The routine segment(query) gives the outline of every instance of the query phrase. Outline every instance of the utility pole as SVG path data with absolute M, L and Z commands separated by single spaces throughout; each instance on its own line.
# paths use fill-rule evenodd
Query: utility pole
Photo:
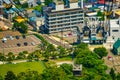
M 3 47 L 3 58 L 5 56 L 4 53 L 4 45 L 7 40 L 8 39 L 4 38 L 2 39 Z M 4 58 L 3 60 L 3 65 L 4 63 Z
M 61 37 L 60 41 L 61 39 L 60 43 L 61 41 L 61 47 L 63 43 L 63 29 L 61 29 Z M 64 45 L 64 47 L 65 47 L 65 46 Z

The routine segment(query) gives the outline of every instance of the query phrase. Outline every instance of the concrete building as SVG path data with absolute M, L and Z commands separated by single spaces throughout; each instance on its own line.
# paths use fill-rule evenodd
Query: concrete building
M 110 37 L 111 37 L 113 41 L 117 41 L 118 38 L 120 38 L 120 34 L 119 36 L 120 32 L 120 25 L 118 19 L 113 19 L 115 20 L 110 20 Z
M 84 20 L 85 18 L 84 23 L 85 23 L 84 26 L 81 31 L 81 42 L 95 44 L 101 44 L 106 41 L 105 31 L 103 25 L 102 27 L 103 22 L 99 21 L 100 17 L 96 17 L 92 16 L 90 17 L 85 17 Z
M 73 75 L 76 76 L 81 76 L 82 74 L 82 65 L 74 64 L 73 67 Z
M 78 5 L 78 2 L 70 3 L 70 1 L 66 0 L 69 1 L 65 3 L 67 4 L 62 3 L 60 4 L 56 3 L 59 5 L 53 4 L 56 5 L 52 7 L 48 7 L 45 11 L 44 9 L 45 15 L 45 28 L 47 28 L 49 34 L 52 33 L 54 33 L 64 31 L 76 30 L 78 25 L 81 23 L 83 23 L 83 19 L 84 15 L 82 8 Z

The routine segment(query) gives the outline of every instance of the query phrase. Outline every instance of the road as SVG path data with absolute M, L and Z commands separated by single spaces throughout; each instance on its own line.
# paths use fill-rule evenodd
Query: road
M 21 60 L 17 61 L 12 61 L 13 64 L 25 62 L 27 62 L 27 60 Z M 3 63 L 4 62 L 0 61 L 0 65 L 2 65 Z M 5 64 L 7 63 L 5 60 L 4 64 Z
M 52 44 L 53 44 L 64 47 L 65 48 L 70 48 L 71 46 L 71 45 L 64 43 L 63 42 L 63 41 L 60 42 L 54 39 L 49 37 L 49 35 L 43 34 L 42 36 L 48 41 Z

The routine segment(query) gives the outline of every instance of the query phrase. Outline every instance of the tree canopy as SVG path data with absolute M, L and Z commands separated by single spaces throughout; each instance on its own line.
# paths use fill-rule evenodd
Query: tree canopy
M 47 5 L 52 2 L 54 1 L 52 0 L 45 0 L 45 5 Z
M 106 49 L 107 48 L 101 47 L 97 48 L 95 48 L 94 51 L 97 55 L 98 54 L 100 58 L 104 58 L 102 57 L 107 56 L 108 53 Z
M 27 25 L 23 22 L 21 22 L 19 23 L 15 21 L 12 28 L 13 30 L 17 30 L 21 32 L 22 33 L 27 33 L 28 29 Z

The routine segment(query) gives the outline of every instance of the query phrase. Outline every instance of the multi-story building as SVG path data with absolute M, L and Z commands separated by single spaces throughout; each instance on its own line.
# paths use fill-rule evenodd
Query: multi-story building
M 54 33 L 64 31 L 68 31 L 77 29 L 77 27 L 78 25 L 83 23 L 83 19 L 84 15 L 82 8 L 79 6 L 78 2 L 71 3 L 70 1 L 66 0 L 66 1 L 65 3 L 61 3 L 57 5 L 55 4 L 51 5 L 52 7 L 53 8 L 49 7 L 44 11 L 45 13 L 45 26 L 47 29 L 49 34 L 52 33 Z
M 117 34 L 120 34 L 120 26 L 119 22 L 120 22 L 118 19 L 112 19 L 114 20 L 110 20 L 110 36 L 114 42 L 117 41 L 118 38 L 120 38 L 120 35 Z

